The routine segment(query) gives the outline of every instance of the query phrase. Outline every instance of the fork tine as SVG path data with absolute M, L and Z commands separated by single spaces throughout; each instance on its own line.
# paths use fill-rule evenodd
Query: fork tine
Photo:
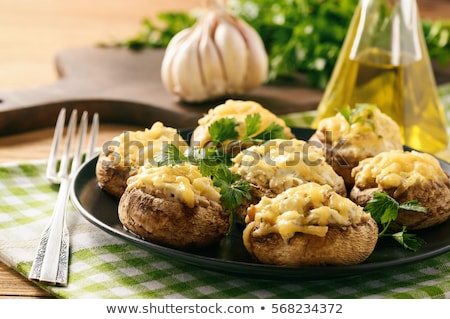
M 68 171 L 70 159 L 70 155 L 72 140 L 74 135 L 75 135 L 77 120 L 77 111 L 78 110 L 74 109 L 71 114 L 69 122 L 69 125 L 67 130 L 66 145 L 64 152 L 61 159 L 60 167 L 58 173 L 58 177 L 61 178 L 68 176 Z
M 87 125 L 88 115 L 87 111 L 84 111 L 82 115 L 78 132 L 79 137 L 78 138 L 78 142 L 76 150 L 74 156 L 72 160 L 72 164 L 70 174 L 73 175 L 76 171 L 80 165 L 82 160 L 82 151 L 83 143 L 87 129 Z
M 93 120 L 92 118 L 92 123 L 90 133 L 90 138 L 86 155 L 86 160 L 88 160 L 92 158 L 94 154 L 94 151 L 98 134 L 99 128 L 99 117 L 98 113 L 94 113 Z
M 47 166 L 46 171 L 46 175 L 49 180 L 54 183 L 58 183 L 57 168 L 57 162 L 58 162 L 57 158 L 58 148 L 61 141 L 64 129 L 66 110 L 65 108 L 62 108 L 59 113 L 55 127 L 51 148 Z

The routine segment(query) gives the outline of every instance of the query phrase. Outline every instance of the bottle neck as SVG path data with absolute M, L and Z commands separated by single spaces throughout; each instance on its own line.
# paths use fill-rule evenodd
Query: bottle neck
M 369 50 L 376 49 L 387 54 L 390 58 L 389 63 L 396 66 L 407 64 L 422 59 L 421 43 L 420 38 L 422 30 L 420 28 L 420 20 L 418 12 L 417 4 L 415 0 L 361 0 L 354 18 L 358 20 L 357 23 L 356 33 L 349 57 L 353 60 L 357 60 L 360 55 Z

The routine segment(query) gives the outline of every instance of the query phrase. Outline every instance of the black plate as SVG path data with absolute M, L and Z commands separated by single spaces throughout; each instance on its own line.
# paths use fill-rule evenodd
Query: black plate
M 228 272 L 250 276 L 260 276 L 266 278 L 301 278 L 308 279 L 337 277 L 358 274 L 390 267 L 403 265 L 423 260 L 450 251 L 450 220 L 442 224 L 416 233 L 427 242 L 416 252 L 405 250 L 388 238 L 381 238 L 372 254 L 363 264 L 347 266 L 297 267 L 286 267 L 260 264 L 253 261 L 243 246 L 240 227 L 235 227 L 234 232 L 222 240 L 218 245 L 205 250 L 188 252 L 166 247 L 146 241 L 125 230 L 119 220 L 117 213 L 118 200 L 101 190 L 96 182 L 95 169 L 97 157 L 82 166 L 74 180 L 73 186 L 71 190 L 71 199 L 77 210 L 90 222 L 106 232 L 149 250 L 187 263 L 222 272 Z M 313 132 L 308 129 L 293 129 L 299 139 L 308 139 Z M 446 172 L 450 174 L 450 164 L 440 160 L 442 166 Z

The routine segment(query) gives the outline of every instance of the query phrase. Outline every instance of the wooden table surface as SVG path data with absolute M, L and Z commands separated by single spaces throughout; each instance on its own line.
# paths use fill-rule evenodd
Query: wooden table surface
M 169 1 L 129 0 L 98 0 L 94 1 L 86 0 L 71 1 L 67 0 L 0 0 L 0 90 L 10 90 L 47 85 L 58 79 L 54 64 L 54 57 L 57 52 L 67 49 L 93 45 L 102 40 L 117 39 L 121 40 L 136 34 L 140 27 L 140 21 L 145 17 L 152 17 L 158 12 L 170 10 L 184 10 L 200 6 L 205 0 L 173 0 Z M 30 160 L 47 158 L 53 132 L 51 128 L 14 135 L 0 137 L 0 161 Z M 51 298 L 51 296 L 5 265 L 0 262 L 0 298 Z M 437 18 L 450 18 L 450 0 L 418 0 L 422 17 Z M 102 124 L 99 141 L 105 141 L 126 129 L 138 129 L 122 125 Z

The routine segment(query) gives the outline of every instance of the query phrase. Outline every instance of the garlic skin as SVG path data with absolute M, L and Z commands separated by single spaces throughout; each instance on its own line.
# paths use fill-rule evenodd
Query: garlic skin
M 268 57 L 262 39 L 254 29 L 244 21 L 228 12 L 223 6 L 214 1 L 210 1 L 208 8 L 192 27 L 182 30 L 172 38 L 166 49 L 161 68 L 161 78 L 166 89 L 180 100 L 186 102 L 197 103 L 229 95 L 245 93 L 261 85 L 266 81 L 268 73 Z

